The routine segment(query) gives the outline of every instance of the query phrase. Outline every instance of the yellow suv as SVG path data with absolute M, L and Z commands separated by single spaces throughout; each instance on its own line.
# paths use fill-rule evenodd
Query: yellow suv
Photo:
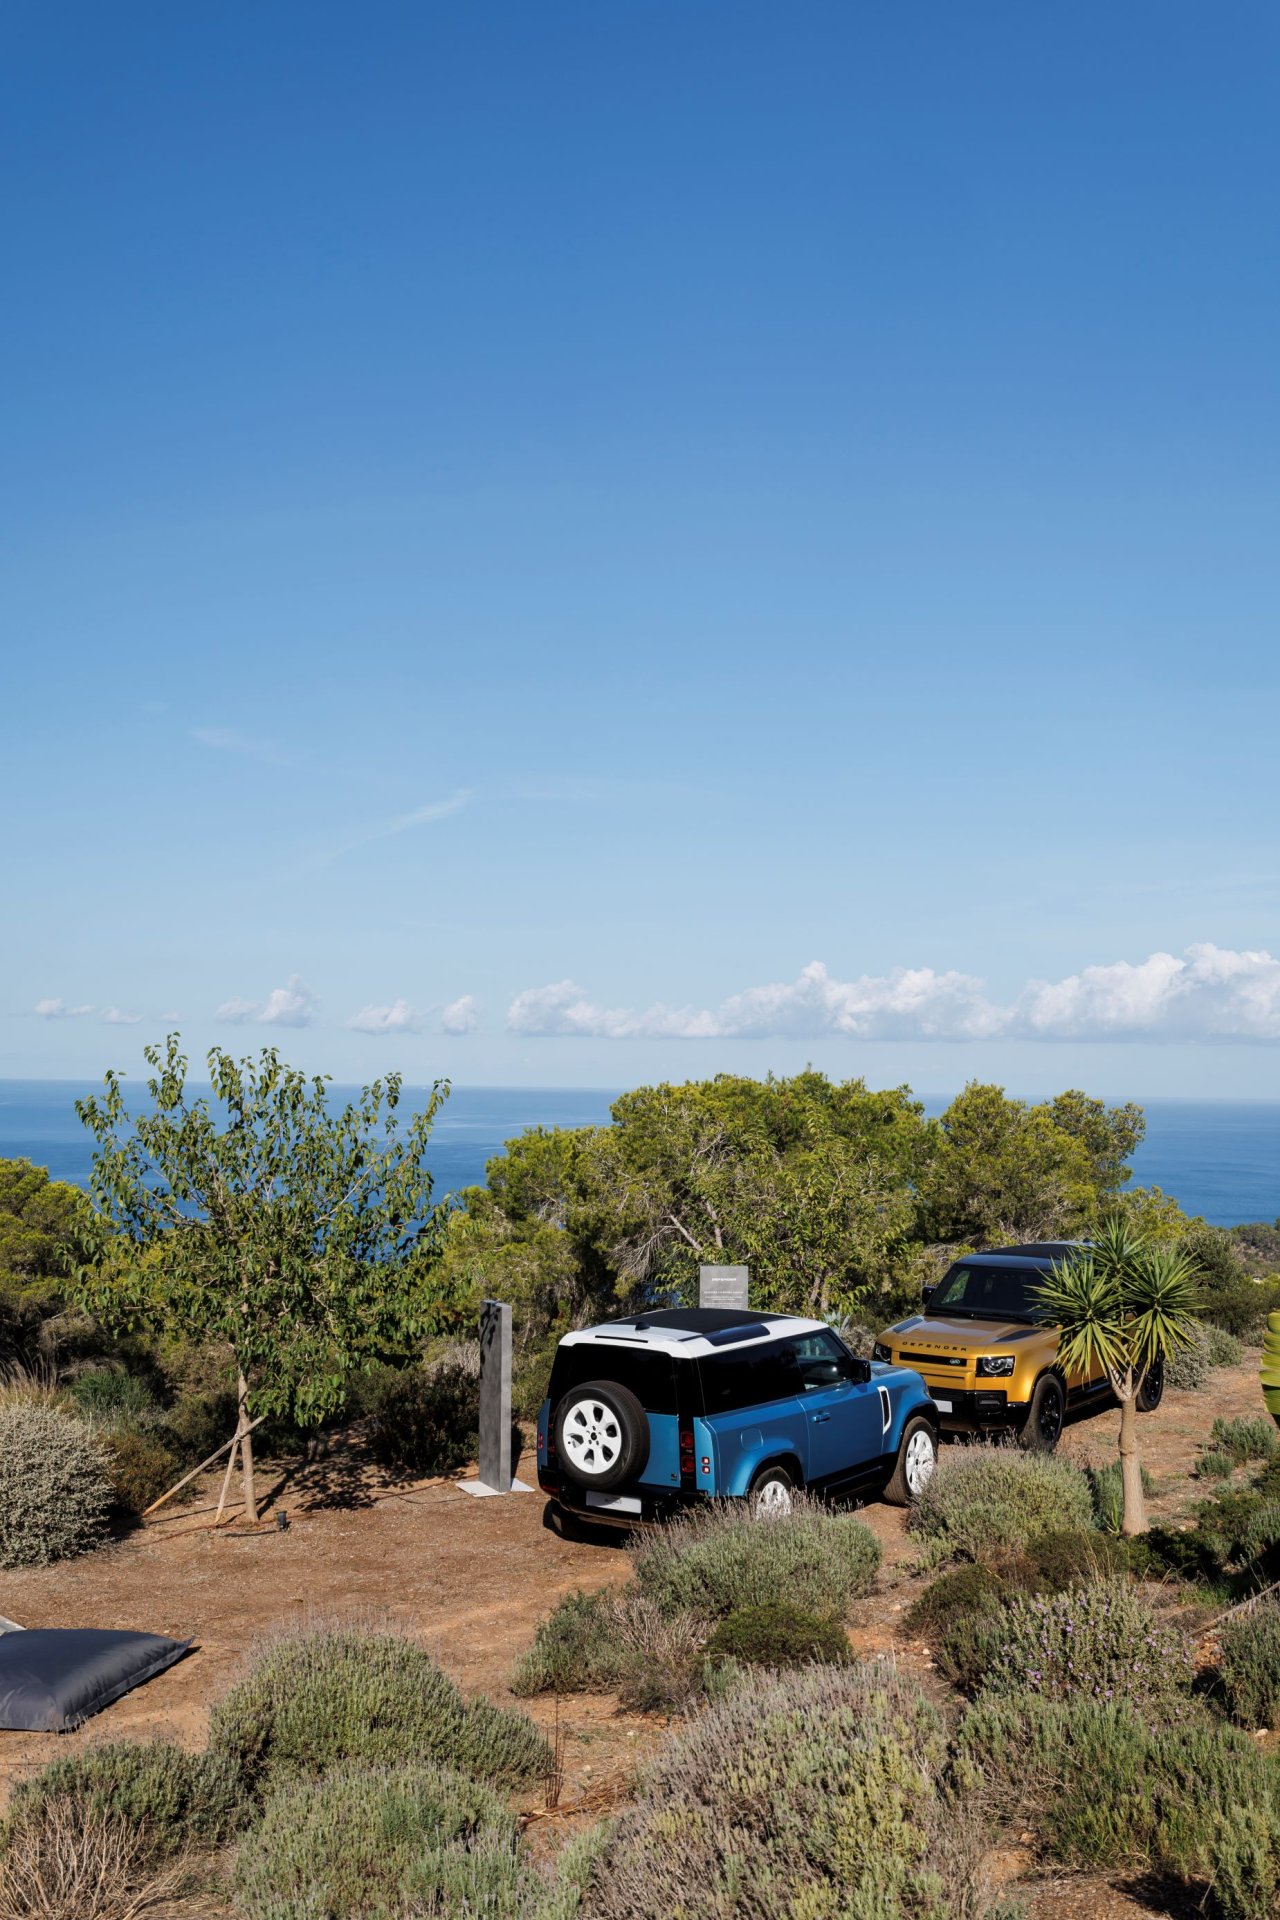
M 1049 1451 L 1057 1445 L 1068 1410 L 1107 1404 L 1111 1394 L 1105 1374 L 1067 1374 L 1057 1363 L 1057 1328 L 1047 1321 L 1032 1292 L 1054 1265 L 1070 1257 L 1083 1242 L 1038 1242 L 972 1254 L 955 1263 L 936 1287 L 926 1290 L 922 1312 L 884 1330 L 874 1348 L 873 1359 L 914 1368 L 925 1380 L 945 1432 L 1015 1434 L 1023 1446 Z M 1137 1405 L 1146 1412 L 1158 1405 L 1163 1393 L 1163 1366 L 1159 1362 L 1149 1372 Z

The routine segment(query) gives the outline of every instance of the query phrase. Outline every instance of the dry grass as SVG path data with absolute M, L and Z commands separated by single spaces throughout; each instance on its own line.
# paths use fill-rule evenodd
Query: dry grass
M 146 1836 L 73 1797 L 60 1796 L 45 1802 L 11 1830 L 0 1870 L 0 1920 L 136 1920 L 175 1895 L 186 1873 L 180 1863 L 171 1863 L 157 1872 L 149 1863 Z
M 63 1408 L 71 1406 L 70 1397 L 59 1383 L 57 1367 L 50 1361 L 38 1360 L 30 1366 L 15 1362 L 0 1368 L 0 1407 L 31 1406 Z

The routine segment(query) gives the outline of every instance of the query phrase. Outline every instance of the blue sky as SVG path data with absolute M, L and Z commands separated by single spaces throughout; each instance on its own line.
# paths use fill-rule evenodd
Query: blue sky
M 194 1050 L 278 1041 L 295 1060 L 349 1079 L 387 1066 L 474 1083 L 589 1085 L 804 1064 L 942 1092 L 977 1073 L 1028 1092 L 1078 1082 L 1108 1093 L 1275 1094 L 1280 1011 L 1280 907 L 1276 895 L 1280 133 L 1274 107 L 1280 21 L 1273 7 L 773 4 L 736 0 L 344 5 L 15 5 L 0 24 L 0 138 L 6 183 L 5 425 L 0 447 L 0 781 L 7 816 L 0 1073 L 72 1076 L 139 1063 L 141 1043 L 177 1023 Z

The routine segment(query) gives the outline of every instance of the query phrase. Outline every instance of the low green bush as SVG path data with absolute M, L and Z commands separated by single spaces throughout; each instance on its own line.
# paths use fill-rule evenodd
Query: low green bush
M 183 1466 L 178 1457 L 153 1434 L 125 1426 L 110 1428 L 101 1434 L 101 1444 L 107 1463 L 113 1502 L 119 1511 L 135 1519 L 182 1477 Z M 176 1496 L 180 1501 L 188 1489 Z
M 1214 1326 L 1204 1328 L 1209 1363 L 1212 1368 L 1223 1368 L 1241 1365 L 1244 1359 L 1244 1349 L 1240 1340 L 1224 1329 Z
M 1063 1591 L 1072 1586 L 1107 1577 L 1118 1577 L 1129 1571 L 1130 1557 L 1128 1542 L 1118 1536 L 1118 1532 L 1103 1532 L 1093 1529 L 1061 1529 L 1046 1533 L 1029 1542 L 1021 1558 L 1026 1571 L 1021 1584 L 1030 1588 L 1032 1580 L 1054 1591 Z
M 230 1438 L 235 1429 L 237 1416 L 236 1395 L 228 1389 L 214 1387 L 206 1389 L 193 1389 L 181 1392 L 165 1413 L 156 1435 L 179 1456 L 183 1467 L 190 1468 L 205 1460 L 220 1446 Z
M 1229 1619 L 1222 1628 L 1219 1673 L 1225 1702 L 1232 1719 L 1250 1729 L 1273 1728 L 1280 1724 L 1280 1604 L 1271 1599 Z
M 934 1650 L 935 1663 L 940 1673 L 963 1693 L 971 1697 L 978 1693 L 1007 1643 L 1009 1612 L 1016 1594 L 1007 1591 L 976 1606 L 955 1614 L 941 1632 Z
M 55 1760 L 40 1773 L 15 1785 L 8 1814 L 8 1831 L 13 1833 L 51 1802 L 60 1800 L 77 1811 L 105 1815 L 141 1837 L 148 1855 L 156 1858 L 193 1848 L 218 1846 L 244 1824 L 248 1809 L 235 1771 L 221 1755 L 193 1754 L 166 1743 L 115 1742 L 91 1747 Z
M 973 1445 L 945 1449 L 934 1473 L 911 1512 L 907 1525 L 953 1557 L 977 1561 L 1000 1549 L 1018 1551 L 1038 1535 L 1065 1528 L 1086 1530 L 1093 1522 L 1090 1488 L 1083 1473 L 1063 1458 L 1011 1446 Z
M 1211 1499 L 1200 1503 L 1197 1509 L 1196 1530 L 1207 1551 L 1217 1556 L 1219 1566 L 1231 1563 L 1255 1567 L 1259 1574 L 1268 1570 L 1270 1553 L 1280 1542 L 1280 1499 L 1255 1489 L 1223 1489 Z
M 1129 1704 L 1080 1696 L 1050 1702 L 1038 1694 L 982 1695 L 957 1730 L 954 1765 L 955 1782 L 965 1792 L 981 1785 L 986 1802 L 1007 1819 L 1033 1820 L 1041 1843 L 1051 1855 L 1071 1867 L 1156 1874 L 1182 1883 L 1194 1897 L 1208 1889 L 1219 1920 L 1273 1920 L 1280 1883 L 1280 1762 L 1234 1729 L 1191 1715 L 1173 1727 L 1148 1727 Z
M 136 1420 L 157 1412 L 156 1396 L 146 1380 L 121 1368 L 96 1367 L 86 1370 L 70 1383 L 68 1390 L 79 1411 L 87 1417 L 100 1421 L 117 1419 Z
M 1280 1453 L 1280 1441 L 1274 1421 L 1266 1415 L 1228 1420 L 1219 1417 L 1214 1421 L 1210 1437 L 1211 1445 L 1228 1453 L 1236 1463 L 1242 1465 L 1251 1460 L 1266 1461 Z
M 1121 1462 L 1117 1459 L 1100 1468 L 1087 1469 L 1087 1475 L 1095 1523 L 1103 1531 L 1112 1534 L 1119 1534 L 1123 1523 L 1123 1487 Z M 1144 1495 L 1150 1495 L 1154 1489 L 1154 1481 L 1144 1466 L 1139 1468 Z
M 972 1920 L 992 1911 L 979 1868 L 983 1836 L 973 1831 L 943 1787 L 947 1745 L 943 1721 L 921 1692 L 884 1664 L 814 1666 L 785 1675 L 747 1674 L 658 1755 L 643 1778 L 636 1803 L 620 1816 L 595 1864 L 584 1909 L 597 1920 L 720 1920 L 732 1914 L 807 1920 Z
M 1175 1717 L 1185 1706 L 1195 1674 L 1190 1650 L 1180 1633 L 1159 1620 L 1137 1591 L 1120 1581 L 1101 1581 L 1048 1596 L 1031 1595 L 1013 1600 L 1006 1610 L 999 1644 L 982 1682 L 984 1689 L 1000 1693 L 1034 1693 L 1051 1700 L 1083 1695 L 1105 1701 L 1124 1699 L 1146 1718 Z
M 569 1595 L 538 1628 L 532 1647 L 518 1661 L 512 1677 L 512 1691 L 521 1696 L 547 1692 L 616 1692 L 622 1703 L 641 1711 L 677 1711 L 689 1706 L 702 1689 L 702 1646 L 707 1626 L 694 1615 L 666 1615 L 636 1587 L 617 1592 Z
M 479 1423 L 478 1351 L 455 1347 L 435 1363 L 381 1373 L 368 1391 L 370 1447 L 378 1461 L 415 1476 L 449 1472 L 477 1458 Z M 513 1459 L 519 1450 L 518 1433 L 513 1429 Z
M 1008 1590 L 1007 1579 L 986 1563 L 969 1563 L 943 1573 L 934 1580 L 904 1613 L 902 1624 L 908 1633 L 924 1637 L 938 1634 L 946 1630 L 955 1619 L 1003 1600 Z
M 0 1407 L 0 1567 L 12 1568 L 54 1562 L 74 1556 L 97 1544 L 103 1535 L 111 1502 L 109 1468 L 100 1444 L 89 1428 L 77 1417 L 48 1406 L 21 1402 Z
M 246 1920 L 308 1920 L 312 1917 L 358 1915 L 364 1920 L 400 1920 L 407 1914 L 483 1914 L 486 1920 L 515 1920 L 528 1908 L 528 1877 L 517 1848 L 516 1822 L 502 1799 L 489 1788 L 456 1772 L 418 1763 L 391 1769 L 341 1768 L 318 1780 L 295 1781 L 272 1796 L 256 1829 L 241 1843 L 233 1872 L 237 1905 Z
M 1019 1595 L 1060 1591 L 1101 1578 L 1122 1576 L 1129 1568 L 1130 1558 L 1126 1542 L 1091 1529 L 1065 1529 L 1038 1535 L 1018 1554 L 1006 1555 L 993 1562 L 969 1562 L 940 1575 L 904 1614 L 903 1625 L 912 1634 L 941 1635 L 965 1615 L 1001 1607 Z
M 777 1601 L 735 1609 L 718 1623 L 705 1645 L 705 1656 L 717 1665 L 731 1660 L 741 1665 L 783 1669 L 821 1662 L 840 1663 L 853 1657 L 842 1625 L 828 1614 L 817 1614 L 797 1608 L 785 1601 Z
M 1189 1341 L 1165 1355 L 1165 1383 L 1171 1387 L 1186 1390 L 1202 1390 L 1209 1381 L 1212 1365 L 1210 1357 L 1209 1329 L 1197 1322 L 1191 1327 Z
M 611 1594 L 604 1590 L 589 1594 L 578 1591 L 567 1596 L 537 1628 L 532 1646 L 519 1658 L 510 1683 L 512 1691 L 521 1698 L 545 1692 L 614 1692 L 625 1670 L 625 1650 L 619 1639 Z
M 231 1762 L 248 1791 L 261 1799 L 286 1781 L 321 1774 L 346 1761 L 383 1765 L 429 1760 L 483 1780 L 514 1783 L 543 1773 L 549 1758 L 546 1742 L 528 1719 L 480 1700 L 468 1702 L 423 1650 L 395 1634 L 317 1627 L 270 1643 L 212 1712 L 209 1750 Z
M 1195 1467 L 1198 1478 L 1209 1481 L 1224 1481 L 1230 1479 L 1238 1463 L 1231 1453 L 1223 1448 L 1213 1446 L 1202 1451 L 1196 1458 Z
M 851 1601 L 869 1590 L 880 1562 L 881 1550 L 873 1533 L 852 1514 L 829 1511 L 816 1502 L 798 1501 L 791 1514 L 755 1520 L 743 1505 L 726 1503 L 654 1530 L 634 1552 L 634 1567 L 639 1588 L 664 1614 L 689 1613 L 713 1621 L 741 1607 L 763 1605 L 783 1595 L 795 1606 L 816 1613 L 843 1614 Z

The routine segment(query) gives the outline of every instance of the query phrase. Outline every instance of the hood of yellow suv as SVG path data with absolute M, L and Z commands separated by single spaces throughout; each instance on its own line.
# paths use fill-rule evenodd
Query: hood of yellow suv
M 1021 1320 L 977 1319 L 926 1314 L 915 1316 L 888 1329 L 880 1339 L 893 1350 L 895 1356 L 909 1359 L 916 1354 L 962 1357 L 1034 1338 L 1045 1331 Z

